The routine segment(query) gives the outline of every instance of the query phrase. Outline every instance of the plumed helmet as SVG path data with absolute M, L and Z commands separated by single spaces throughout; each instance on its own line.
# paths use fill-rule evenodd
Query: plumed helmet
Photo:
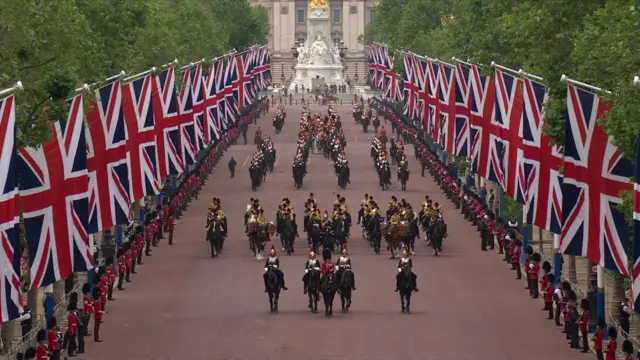
M 533 247 L 530 245 L 528 245 L 525 250 L 525 253 L 528 255 L 533 255 L 534 251 Z
M 552 268 L 552 266 L 550 262 L 548 261 L 544 261 L 542 265 L 542 269 L 547 272 L 550 272 Z
M 403 256 L 408 256 L 409 254 L 409 253 L 405 248 L 402 253 Z
M 275 256 L 276 254 L 276 252 L 275 245 L 272 245 L 270 252 L 271 254 Z
M 328 212 L 326 209 L 323 214 L 326 218 L 328 216 Z
M 612 326 L 613 327 L 609 327 L 607 333 L 610 338 L 617 338 L 618 333 L 616 328 Z
M 622 348 L 623 352 L 629 355 L 632 355 L 634 350 L 633 348 L 633 344 L 629 340 L 625 340 L 622 345 Z
M 541 260 L 541 255 L 538 253 L 534 253 L 532 256 L 532 260 L 539 263 Z

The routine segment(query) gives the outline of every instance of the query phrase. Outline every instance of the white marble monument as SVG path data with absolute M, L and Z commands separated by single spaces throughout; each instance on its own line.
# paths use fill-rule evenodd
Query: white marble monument
M 306 89 L 311 87 L 311 80 L 316 77 L 323 78 L 328 85 L 342 85 L 346 83 L 343 77 L 343 65 L 339 54 L 339 50 L 330 39 L 330 19 L 326 0 L 312 0 L 311 3 L 307 20 L 308 33 L 306 42 L 297 49 L 298 53 L 297 64 L 295 67 L 295 76 L 290 86 L 290 90 L 293 90 L 296 85 L 300 86 L 304 85 Z

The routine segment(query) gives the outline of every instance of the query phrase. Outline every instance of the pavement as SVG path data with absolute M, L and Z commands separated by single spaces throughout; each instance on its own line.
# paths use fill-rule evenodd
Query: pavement
M 192 202 L 177 226 L 173 247 L 161 242 L 143 267 L 109 305 L 101 331 L 102 343 L 87 342 L 87 354 L 76 359 L 122 360 L 127 359 L 379 359 L 540 360 L 587 359 L 593 356 L 570 349 L 560 332 L 541 310 L 542 301 L 529 298 L 521 283 L 492 252 L 480 252 L 478 236 L 473 227 L 463 220 L 429 177 L 421 178 L 419 164 L 410 156 L 411 177 L 404 193 L 395 179 L 390 190 L 381 191 L 369 154 L 373 133 L 366 134 L 353 122 L 350 105 L 338 106 L 348 143 L 347 154 L 351 167 L 351 183 L 346 190 L 340 189 L 330 161 L 320 155 L 312 156 L 302 190 L 294 189 L 291 169 L 301 111 L 300 107 L 287 107 L 287 118 L 282 134 L 274 134 L 271 125 L 272 114 L 264 115 L 257 124 L 272 137 L 277 153 L 277 167 L 257 191 L 251 191 L 246 159 L 256 148 L 252 145 L 238 145 L 231 148 L 202 189 L 199 200 Z M 293 256 L 279 255 L 289 290 L 280 295 L 280 313 L 271 316 L 262 280 L 264 262 L 253 259 L 244 231 L 243 216 L 249 197 L 259 198 L 266 213 L 273 214 L 284 196 L 290 198 L 301 222 L 304 203 L 312 191 L 322 209 L 330 210 L 337 193 L 344 196 L 354 217 L 366 192 L 380 204 L 387 204 L 392 195 L 405 199 L 417 208 L 426 195 L 442 204 L 449 231 L 441 256 L 435 257 L 422 238 L 418 242 L 413 261 L 420 291 L 412 297 L 412 315 L 401 314 L 399 296 L 394 292 L 397 260 L 390 260 L 388 254 L 376 255 L 360 236 L 360 227 L 354 224 L 349 248 L 357 285 L 350 314 L 340 314 L 338 310 L 331 320 L 309 312 L 301 281 L 308 250 L 304 234 L 296 242 L 296 252 Z M 204 237 L 206 210 L 212 197 L 221 198 L 230 228 L 224 251 L 219 258 L 211 259 Z M 231 179 L 226 165 L 232 155 L 238 163 L 236 177 Z M 311 110 L 326 112 L 326 107 L 315 105 Z

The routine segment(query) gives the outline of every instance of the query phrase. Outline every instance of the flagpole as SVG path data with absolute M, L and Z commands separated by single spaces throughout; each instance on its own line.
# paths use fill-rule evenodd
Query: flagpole
M 125 80 L 123 81 L 128 82 L 156 72 L 156 67 L 152 67 L 151 69 L 133 75 L 123 79 Z
M 480 69 L 484 68 L 483 67 L 483 66 L 479 64 L 475 64 L 471 62 L 471 60 L 464 61 L 455 57 L 451 57 L 453 61 L 466 66 L 468 67 L 472 67 L 475 66 Z
M 572 79 L 567 76 L 563 74 L 561 77 L 560 81 L 565 83 L 571 85 L 578 87 L 595 92 L 597 92 L 611 94 L 611 92 L 592 85 L 585 83 Z
M 173 66 L 178 64 L 178 60 L 177 58 L 172 61 L 168 63 L 162 65 L 161 68 L 164 69 L 169 68 L 167 67 Z
M 109 77 L 102 81 L 95 82 L 90 85 L 86 84 L 87 83 L 83 84 L 80 88 L 74 89 L 77 94 L 85 92 L 89 92 L 96 86 L 98 86 L 104 83 L 107 83 L 112 82 L 118 79 L 122 79 L 126 74 L 125 71 L 121 71 L 121 72 L 115 75 Z
M 180 68 L 180 70 L 185 70 L 194 66 L 198 64 L 200 64 L 206 61 L 203 57 L 201 60 L 194 62 L 192 62 Z
M 7 95 L 10 95 L 16 92 L 20 91 L 24 91 L 24 89 L 23 85 L 21 81 L 18 81 L 14 86 L 6 89 L 0 90 L 0 97 Z

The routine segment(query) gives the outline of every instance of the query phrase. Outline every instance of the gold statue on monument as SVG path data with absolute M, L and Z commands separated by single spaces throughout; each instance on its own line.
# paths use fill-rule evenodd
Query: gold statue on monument
M 312 12 L 317 8 L 320 8 L 324 11 L 322 12 L 327 12 L 328 10 L 327 0 L 311 0 L 311 3 L 310 8 Z

